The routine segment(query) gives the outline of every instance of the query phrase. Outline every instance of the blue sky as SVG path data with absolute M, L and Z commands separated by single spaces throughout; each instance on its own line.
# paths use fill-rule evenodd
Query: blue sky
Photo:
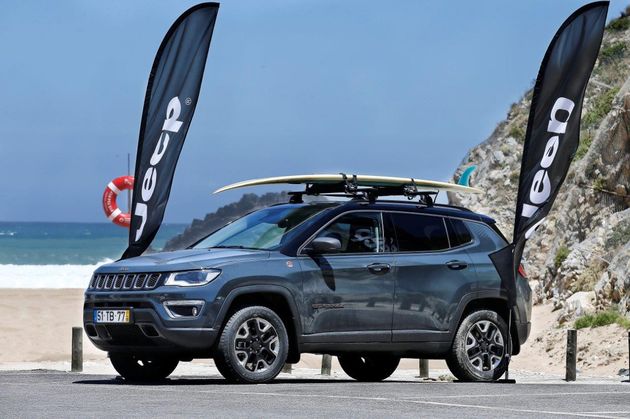
M 341 172 L 407 176 L 441 180 L 448 179 L 469 148 L 485 139 L 534 80 L 545 49 L 561 22 L 586 1 L 431 1 L 227 0 L 221 4 L 198 106 L 177 169 L 165 221 L 186 222 L 239 198 L 243 190 L 212 196 L 211 191 L 228 183 L 254 177 L 320 172 Z M 148 74 L 156 50 L 169 25 L 194 1 L 19 1 L 4 2 L 0 19 L 0 90 L 3 94 L 0 103 L 0 221 L 105 221 L 100 202 L 103 189 L 112 178 L 126 173 L 126 156 L 129 151 L 135 160 L 139 124 Z M 609 20 L 627 5 L 627 1 L 611 1 Z M 278 188 L 250 190 L 260 193 Z

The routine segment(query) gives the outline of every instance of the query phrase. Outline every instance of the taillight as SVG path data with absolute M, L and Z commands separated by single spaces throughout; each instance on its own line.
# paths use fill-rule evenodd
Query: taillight
M 523 278 L 527 279 L 527 274 L 522 264 L 519 264 L 518 271 L 518 272 Z

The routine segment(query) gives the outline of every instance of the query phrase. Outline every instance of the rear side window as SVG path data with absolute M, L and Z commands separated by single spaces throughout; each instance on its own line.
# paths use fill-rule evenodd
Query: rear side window
M 403 213 L 390 213 L 391 219 L 398 243 L 398 251 L 432 251 L 449 249 L 449 245 L 446 228 L 442 217 Z
M 458 219 L 451 219 L 447 218 L 447 224 L 450 241 L 452 247 L 456 247 L 465 244 L 472 242 L 472 236 L 470 232 L 465 225 L 464 222 Z

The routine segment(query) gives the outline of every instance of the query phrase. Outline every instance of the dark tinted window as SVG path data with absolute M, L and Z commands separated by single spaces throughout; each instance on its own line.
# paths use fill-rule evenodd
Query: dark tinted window
M 393 223 L 397 239 L 399 251 L 419 251 L 442 250 L 449 248 L 449 244 L 446 229 L 442 217 L 420 215 L 401 213 L 391 213 L 390 216 Z
M 355 212 L 344 215 L 335 221 L 321 232 L 317 237 L 331 237 L 339 239 L 341 243 L 341 253 L 371 253 L 383 251 L 382 238 L 382 230 L 380 222 L 380 214 L 368 212 Z
M 447 223 L 451 246 L 454 247 L 462 245 L 468 243 L 472 241 L 472 237 L 470 232 L 465 225 L 464 222 L 458 219 L 447 219 Z

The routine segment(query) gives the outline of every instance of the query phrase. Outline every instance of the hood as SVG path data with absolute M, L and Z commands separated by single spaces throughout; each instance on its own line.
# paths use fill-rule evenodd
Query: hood
M 186 249 L 176 251 L 155 253 L 122 260 L 103 265 L 96 270 L 96 273 L 129 272 L 164 272 L 218 267 L 233 262 L 240 262 L 258 259 L 268 259 L 270 254 L 268 251 L 239 249 Z

